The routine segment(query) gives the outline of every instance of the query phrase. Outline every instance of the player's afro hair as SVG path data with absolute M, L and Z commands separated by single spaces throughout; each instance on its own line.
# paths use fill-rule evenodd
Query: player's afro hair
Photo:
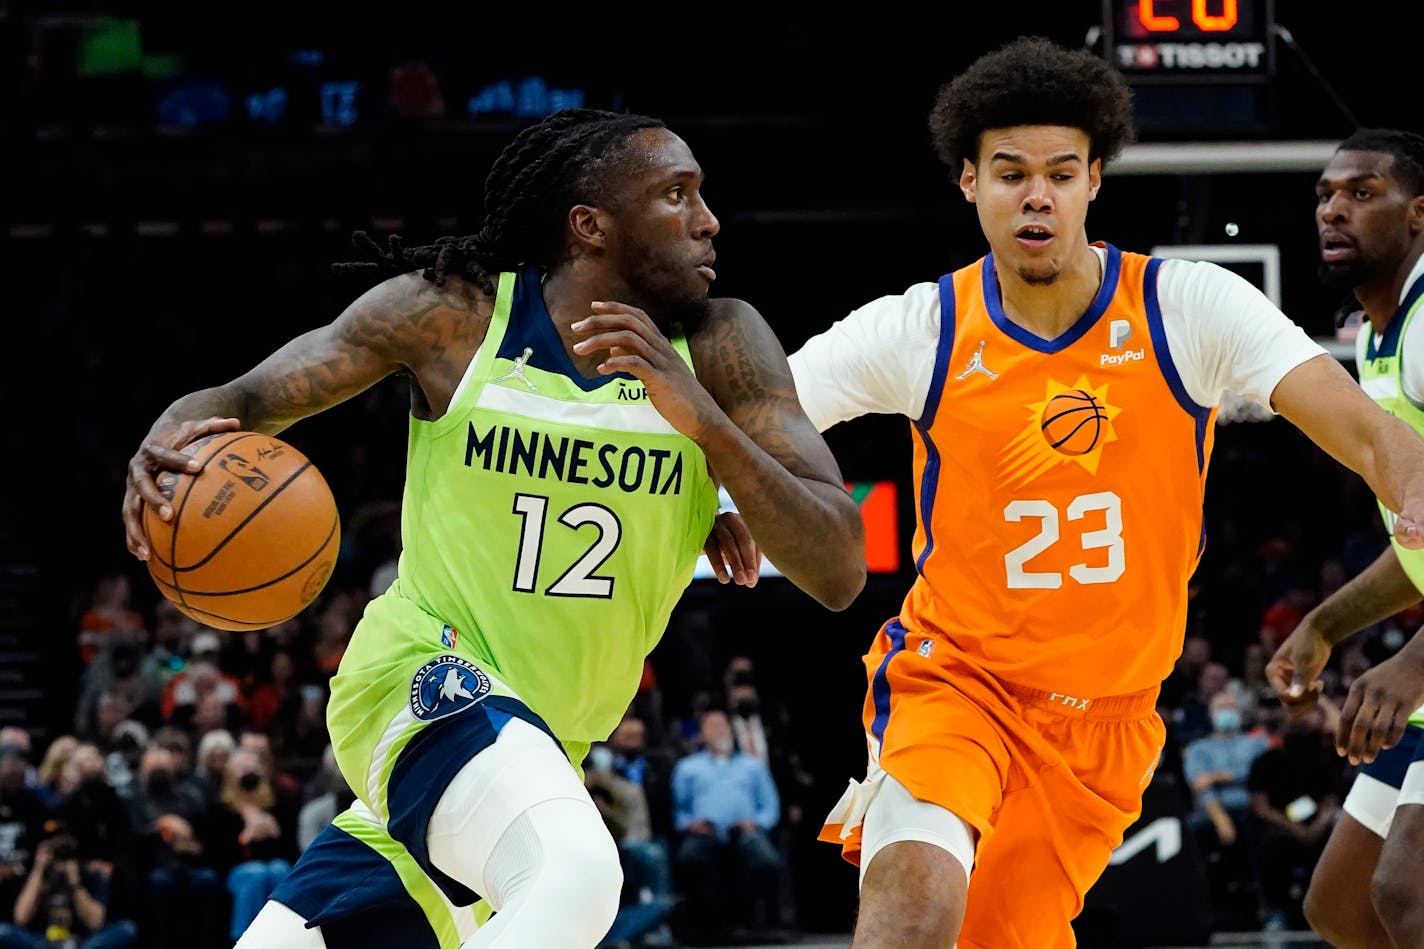
M 1105 165 L 1134 138 L 1130 91 L 1120 73 L 1107 62 L 1089 52 L 1069 50 L 1043 38 L 1023 37 L 982 57 L 939 90 L 929 120 L 932 141 L 941 160 L 957 175 L 965 159 L 977 163 L 980 137 L 985 130 L 1025 125 L 1054 125 L 1083 129 L 1090 139 L 1090 161 L 1100 157 Z

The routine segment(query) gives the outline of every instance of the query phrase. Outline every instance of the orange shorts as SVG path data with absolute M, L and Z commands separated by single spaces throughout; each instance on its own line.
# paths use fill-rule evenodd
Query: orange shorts
M 1166 732 L 1155 710 L 1156 689 L 1122 696 L 1083 698 L 1023 688 L 997 680 L 961 655 L 944 636 L 910 632 L 896 618 L 882 628 L 865 660 L 870 684 L 864 711 L 873 773 L 878 766 L 905 786 L 914 797 L 940 805 L 977 828 L 979 839 L 964 923 L 958 942 L 960 949 L 1052 949 L 1076 945 L 1070 922 L 1081 910 L 1085 893 L 1101 874 L 1123 834 L 1140 813 L 1142 792 L 1156 769 Z M 857 817 L 853 828 L 827 822 L 819 839 L 842 844 L 846 859 L 859 864 L 860 834 Z

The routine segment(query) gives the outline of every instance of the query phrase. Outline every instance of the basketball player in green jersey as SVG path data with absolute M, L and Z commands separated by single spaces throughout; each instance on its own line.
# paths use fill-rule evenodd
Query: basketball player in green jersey
M 702 173 L 686 144 L 654 118 L 570 109 L 521 132 L 497 159 L 486 182 L 486 224 L 477 234 L 406 252 L 395 240 L 381 264 L 398 275 L 366 293 L 332 324 L 300 336 L 237 381 L 180 398 L 161 416 L 132 462 L 124 512 L 131 552 L 147 556 L 140 506 L 165 504 L 152 479 L 158 469 L 192 470 L 178 449 L 196 437 L 238 427 L 272 434 L 403 369 L 413 380 L 399 579 L 365 610 L 333 683 L 327 721 L 338 763 L 359 801 L 311 846 L 239 943 L 248 947 L 593 947 L 616 913 L 621 879 L 616 848 L 573 766 L 617 724 L 713 525 L 719 480 L 736 503 L 756 544 L 788 577 L 830 609 L 847 606 L 865 582 L 861 520 L 827 447 L 801 410 L 783 350 L 759 314 L 742 301 L 708 298 L 718 223 L 701 196 Z M 472 935 L 469 907 L 479 896 L 497 913 Z M 757 565 L 729 554 L 742 578 Z
M 1364 762 L 1312 878 L 1304 906 L 1311 928 L 1334 945 L 1356 949 L 1405 949 L 1424 945 L 1424 752 L 1424 633 L 1420 631 L 1394 656 L 1364 674 L 1351 685 L 1336 737 L 1337 750 L 1355 764 Z M 1424 436 L 1424 268 L 1424 137 L 1403 131 L 1368 129 L 1354 133 L 1340 145 L 1318 181 L 1316 220 L 1320 236 L 1322 277 L 1329 285 L 1352 289 L 1368 318 L 1357 339 L 1357 362 L 1361 385 L 1381 406 Z M 1336 643 L 1419 602 L 1424 588 L 1424 551 L 1406 549 L 1393 541 L 1376 562 L 1313 610 L 1281 646 L 1267 670 L 1289 709 L 1308 708 L 1320 691 L 1318 677 Z M 1392 537 L 1394 515 L 1381 504 L 1385 527 Z

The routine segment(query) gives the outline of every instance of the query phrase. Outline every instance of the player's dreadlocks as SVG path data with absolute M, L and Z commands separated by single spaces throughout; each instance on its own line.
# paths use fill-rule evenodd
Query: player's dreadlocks
M 566 109 L 552 114 L 521 131 L 499 155 L 485 180 L 484 223 L 474 235 L 441 237 L 432 244 L 406 248 L 400 235 L 391 235 L 384 250 L 364 231 L 355 232 L 353 241 L 371 260 L 333 264 L 337 273 L 360 272 L 398 275 L 423 268 L 423 276 L 440 286 L 452 274 L 467 278 L 492 295 L 494 275 L 524 265 L 551 266 L 564 255 L 563 236 L 568 208 L 579 203 L 606 204 L 609 198 L 604 189 L 612 172 L 630 171 L 635 156 L 625 147 L 629 137 L 640 130 L 665 127 L 662 121 L 643 115 L 587 109 Z

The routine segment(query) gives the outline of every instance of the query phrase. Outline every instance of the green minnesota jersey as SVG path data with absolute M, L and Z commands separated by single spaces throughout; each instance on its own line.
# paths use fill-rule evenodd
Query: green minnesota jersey
M 1391 414 L 1403 421 L 1424 437 L 1424 406 L 1412 400 L 1403 385 L 1404 360 L 1424 360 L 1424 351 L 1405 352 L 1408 327 L 1424 308 L 1424 275 L 1410 287 L 1400 307 L 1381 336 L 1376 334 L 1368 322 L 1362 327 L 1357 340 L 1357 364 L 1361 385 L 1374 401 Z M 1393 536 L 1395 514 L 1380 502 L 1379 508 L 1396 554 L 1406 573 L 1420 591 L 1424 594 L 1424 550 L 1410 550 L 1401 546 Z M 1424 725 L 1424 708 L 1410 719 L 1415 724 Z M 1415 339 L 1424 339 L 1416 330 Z
M 636 693 L 645 662 L 689 581 L 718 509 L 717 493 L 701 449 L 663 420 L 639 381 L 623 374 L 587 380 L 575 370 L 544 306 L 538 274 L 532 269 L 502 274 L 488 333 L 444 416 L 433 422 L 411 419 L 402 520 L 403 552 L 392 588 L 370 603 L 341 663 L 328 713 L 337 759 L 363 800 L 382 813 L 381 775 L 424 721 L 439 716 L 441 681 L 424 700 L 412 675 L 424 663 L 455 656 L 430 674 L 453 675 L 449 694 L 513 694 L 534 711 L 579 762 L 578 746 L 607 737 Z M 677 333 L 672 345 L 691 364 L 686 339 Z

